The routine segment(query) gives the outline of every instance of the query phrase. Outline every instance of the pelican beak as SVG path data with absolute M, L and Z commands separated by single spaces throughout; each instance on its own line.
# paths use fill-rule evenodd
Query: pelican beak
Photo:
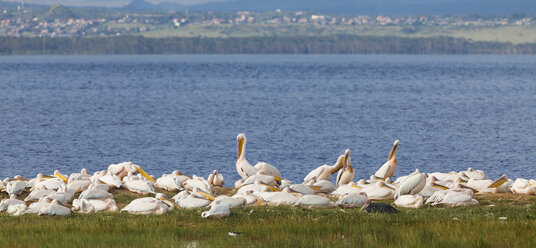
M 275 192 L 279 192 L 280 190 L 276 188 L 269 185 L 264 184 L 260 184 L 267 187 L 272 191 Z
M 164 195 L 162 200 L 168 203 L 173 206 L 177 209 L 181 208 L 179 207 L 181 206 L 178 206 L 175 202 L 170 200 L 170 199 L 165 196 Z
M 211 201 L 214 201 L 215 198 L 211 195 L 199 190 L 197 191 L 196 192 L 202 195 L 207 199 Z
M 362 190 L 362 187 L 355 185 L 351 185 L 351 187 L 358 188 L 356 189 Z
M 432 186 L 433 187 L 445 190 L 449 189 L 449 188 L 439 184 L 435 183 L 433 183 Z
M 238 153 L 238 158 L 240 158 L 242 154 L 242 149 L 244 141 L 244 140 L 241 136 L 239 139 L 238 137 L 237 147 L 238 145 L 237 149 Z
M 136 166 L 136 169 L 138 173 L 139 173 L 146 178 L 151 181 L 155 182 L 155 179 L 154 179 L 147 174 L 141 167 L 142 166 Z
M 43 175 L 44 180 L 45 179 L 48 179 L 57 178 L 57 177 L 49 175 Z
M 318 186 L 312 185 L 311 186 L 307 186 L 316 191 L 317 190 L 321 188 L 322 188 L 322 186 Z
M 397 191 L 395 189 L 387 185 L 382 185 L 380 187 L 388 188 L 389 189 Z
M 258 199 L 256 200 L 258 205 L 261 206 L 263 206 L 267 204 L 259 199 Z
M 274 180 L 276 181 L 280 181 L 284 179 L 283 178 L 274 176 Z
M 487 187 L 490 188 L 496 188 L 503 184 L 507 181 L 507 176 L 505 175 L 503 175 L 500 177 Z
M 61 179 L 65 182 L 69 181 L 68 180 L 65 176 L 60 173 L 54 173 L 55 176 Z
M 460 184 L 460 187 L 465 189 L 469 189 L 473 191 L 473 193 L 477 193 L 479 191 L 475 189 L 462 184 Z
M 343 156 L 339 164 L 338 163 L 336 169 L 331 172 L 332 175 L 341 169 L 345 163 L 345 157 Z

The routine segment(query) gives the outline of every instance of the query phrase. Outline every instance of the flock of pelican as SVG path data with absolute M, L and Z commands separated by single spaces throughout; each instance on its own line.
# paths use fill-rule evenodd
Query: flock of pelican
M 107 169 L 91 174 L 85 169 L 67 176 L 56 170 L 52 175 L 38 174 L 36 178 L 27 179 L 19 175 L 0 181 L 0 190 L 5 191 L 10 197 L 0 202 L 0 210 L 16 216 L 27 214 L 68 216 L 73 213 L 122 212 L 133 214 L 164 214 L 174 209 L 211 208 L 201 214 L 204 218 L 213 216 L 220 217 L 228 216 L 232 208 L 248 206 L 278 205 L 297 206 L 305 208 L 328 207 L 354 208 L 371 206 L 370 200 L 394 200 L 395 206 L 409 208 L 421 208 L 426 204 L 452 207 L 477 205 L 478 201 L 473 198 L 474 194 L 484 192 L 495 193 L 536 194 L 536 181 L 518 178 L 514 182 L 505 175 L 493 181 L 487 178 L 483 171 L 470 169 L 464 171 L 443 173 L 442 172 L 422 173 L 417 169 L 411 174 L 392 179 L 397 167 L 396 152 L 400 141 L 395 141 L 385 163 L 369 178 L 354 181 L 355 173 L 351 160 L 349 148 L 339 157 L 333 165 L 322 165 L 308 173 L 301 184 L 294 184 L 283 178 L 277 168 L 265 162 L 259 162 L 253 166 L 245 157 L 246 145 L 246 136 L 242 133 L 237 136 L 237 155 L 236 168 L 241 179 L 235 182 L 236 194 L 215 196 L 213 187 L 224 187 L 224 177 L 215 170 L 206 179 L 194 175 L 190 177 L 177 170 L 157 178 L 148 174 L 138 165 L 128 162 L 109 165 Z M 120 209 L 109 191 L 115 188 L 123 188 L 141 196 Z M 179 192 L 169 199 L 164 193 L 158 193 L 157 189 L 161 191 Z M 335 184 L 330 181 L 331 176 L 337 172 Z M 28 193 L 24 200 L 17 198 L 25 193 Z

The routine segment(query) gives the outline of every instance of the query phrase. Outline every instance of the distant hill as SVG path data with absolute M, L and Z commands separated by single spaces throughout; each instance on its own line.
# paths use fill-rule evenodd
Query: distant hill
M 264 0 L 234 0 L 227 2 L 217 2 L 188 6 L 188 9 L 197 10 L 213 10 L 236 11 L 240 10 L 263 11 L 271 11 L 276 9 L 289 10 L 303 10 L 329 14 L 363 14 L 367 15 L 376 14 L 403 15 L 428 14 L 494 14 L 507 15 L 522 12 L 528 14 L 536 13 L 536 1 L 530 0 L 329 0 L 272 0 L 268 1 Z
M 121 10 L 132 11 L 159 11 L 180 10 L 185 10 L 186 6 L 179 4 L 172 3 L 168 2 L 164 2 L 157 4 L 153 4 L 144 0 L 132 0 L 129 4 L 121 8 Z
M 53 19 L 57 18 L 60 19 L 79 18 L 79 14 L 72 10 L 60 4 L 54 4 L 49 10 L 45 12 L 42 16 L 43 19 Z

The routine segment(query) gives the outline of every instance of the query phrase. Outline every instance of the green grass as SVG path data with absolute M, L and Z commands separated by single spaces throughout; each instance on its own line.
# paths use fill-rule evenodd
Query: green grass
M 480 205 L 475 207 L 447 208 L 427 206 L 421 209 L 401 209 L 400 213 L 391 215 L 369 214 L 356 209 L 323 209 L 305 210 L 295 207 L 249 207 L 242 209 L 233 209 L 230 217 L 219 219 L 204 219 L 199 216 L 206 209 L 196 210 L 175 210 L 164 216 L 136 216 L 123 213 L 109 213 L 85 215 L 77 214 L 67 218 L 59 217 L 46 217 L 25 215 L 18 217 L 0 215 L 0 247 L 60 247 L 86 246 L 97 247 L 124 247 L 128 246 L 143 247 L 239 247 L 245 246 L 278 247 L 354 247 L 358 246 L 375 247 L 504 247 L 536 247 L 536 203 L 535 196 L 520 196 L 509 194 L 494 195 L 479 196 Z M 136 196 L 119 190 L 115 196 L 118 205 L 123 206 Z M 243 232 L 239 237 L 230 237 L 227 232 Z M 220 193 L 231 193 L 220 189 Z M 505 216 L 506 220 L 498 219 Z
M 448 26 L 441 27 L 431 26 L 410 27 L 394 26 L 372 26 L 318 25 L 286 24 L 280 25 L 258 24 L 244 24 L 240 25 L 222 24 L 217 25 L 209 24 L 199 24 L 195 23 L 177 28 L 172 28 L 168 26 L 161 26 L 156 29 L 142 33 L 143 36 L 155 38 L 170 37 L 214 37 L 218 38 L 237 37 L 295 36 L 297 35 L 301 36 L 316 35 L 325 36 L 345 34 L 352 35 L 375 36 L 423 37 L 451 36 L 452 37 L 470 39 L 474 41 L 486 41 L 509 42 L 515 44 L 536 42 L 536 27 L 511 26 L 497 27 L 470 27 Z

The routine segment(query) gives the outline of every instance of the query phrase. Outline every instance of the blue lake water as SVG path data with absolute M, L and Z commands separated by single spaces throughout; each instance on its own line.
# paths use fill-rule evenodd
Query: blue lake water
M 340 55 L 219 55 L 210 56 L 178 55 L 172 56 L 0 56 L 0 177 L 33 176 L 40 172 L 52 173 L 55 168 L 64 173 L 76 172 L 85 167 L 91 172 L 104 169 L 111 163 L 130 161 L 143 166 L 150 174 L 159 175 L 176 169 L 205 177 L 215 168 L 224 173 L 227 186 L 239 178 L 235 168 L 237 133 L 244 132 L 248 138 L 246 158 L 253 164 L 264 160 L 278 167 L 286 178 L 298 183 L 311 170 L 322 164 L 331 164 L 349 147 L 357 178 L 367 178 L 384 163 L 394 140 L 400 139 L 397 176 L 407 174 L 418 168 L 424 172 L 462 170 L 471 167 L 484 170 L 492 179 L 505 172 L 511 177 L 536 178 L 536 56 L 436 56 L 380 55 L 376 56 Z

